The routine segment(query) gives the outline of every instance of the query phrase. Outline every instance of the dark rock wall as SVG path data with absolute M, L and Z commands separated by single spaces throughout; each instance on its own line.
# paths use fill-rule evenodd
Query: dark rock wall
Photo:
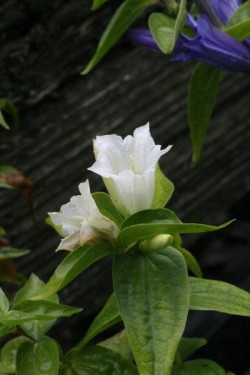
M 240 219 L 242 209 L 234 210 L 239 201 L 243 201 L 245 210 L 250 201 L 246 198 L 250 191 L 250 150 L 249 89 L 250 77 L 245 75 L 224 73 L 221 84 L 215 112 L 212 120 L 201 161 L 194 171 L 190 169 L 191 146 L 186 116 L 187 83 L 194 65 L 171 63 L 166 56 L 133 45 L 125 36 L 92 73 L 84 77 L 79 74 L 92 55 L 104 28 L 113 13 L 108 6 L 96 12 L 90 12 L 91 2 L 76 0 L 33 1 L 23 0 L 9 0 L 0 4 L 1 19 L 0 32 L 0 96 L 10 98 L 15 102 L 20 114 L 20 126 L 8 132 L 0 130 L 1 163 L 9 163 L 21 170 L 34 181 L 33 203 L 37 223 L 36 227 L 25 203 L 16 192 L 0 191 L 0 223 L 5 226 L 13 245 L 32 249 L 31 254 L 20 260 L 17 265 L 27 275 L 33 271 L 46 281 L 65 254 L 53 253 L 60 239 L 44 222 L 48 211 L 55 211 L 73 195 L 77 193 L 77 185 L 88 177 L 93 191 L 103 189 L 102 180 L 86 170 L 93 163 L 92 140 L 97 134 L 116 133 L 124 136 L 132 132 L 134 128 L 150 121 L 152 133 L 157 143 L 174 146 L 170 153 L 162 158 L 161 167 L 175 183 L 176 190 L 170 206 L 185 220 L 218 224 L 238 213 Z M 105 260 L 70 285 L 62 294 L 64 302 L 84 305 L 87 319 L 99 308 L 111 290 L 110 260 Z M 231 238 L 237 232 L 248 234 L 249 215 L 216 237 L 205 236 L 197 243 L 193 237 L 185 239 L 195 250 L 199 244 L 203 244 L 209 252 L 217 238 Z M 233 261 L 236 251 L 232 250 L 229 254 L 219 246 L 224 267 Z

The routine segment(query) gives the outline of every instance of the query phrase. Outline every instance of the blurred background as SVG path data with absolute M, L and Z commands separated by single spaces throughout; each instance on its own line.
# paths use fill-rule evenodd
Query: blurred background
M 216 233 L 184 237 L 185 246 L 198 258 L 206 277 L 228 281 L 250 291 L 250 145 L 249 92 L 250 76 L 224 72 L 215 111 L 212 119 L 201 160 L 195 168 L 191 169 L 191 149 L 186 112 L 186 99 L 188 83 L 194 64 L 186 63 L 171 63 L 166 56 L 134 45 L 126 35 L 88 77 L 79 75 L 93 54 L 103 31 L 113 13 L 115 3 L 108 4 L 96 12 L 91 11 L 91 1 L 75 0 L 8 0 L 0 3 L 0 97 L 10 98 L 17 107 L 20 118 L 19 126 L 8 131 L 0 129 L 0 163 L 12 165 L 25 174 L 33 183 L 32 198 L 27 200 L 16 191 L 0 190 L 0 224 L 5 227 L 12 246 L 32 249 L 30 254 L 17 261 L 18 270 L 29 276 L 33 271 L 46 282 L 66 253 L 54 251 L 59 242 L 59 237 L 45 222 L 47 212 L 56 211 L 74 195 L 78 193 L 78 184 L 88 178 L 93 191 L 104 190 L 102 179 L 86 170 L 94 162 L 92 139 L 98 135 L 114 133 L 124 136 L 132 133 L 135 128 L 150 121 L 151 132 L 156 142 L 164 147 L 173 143 L 173 149 L 161 161 L 161 168 L 175 184 L 175 192 L 169 207 L 174 210 L 183 221 L 219 224 L 232 218 L 238 218 L 230 227 Z M 205 312 L 190 314 L 190 321 L 186 331 L 186 335 L 209 338 L 209 344 L 197 354 L 217 360 L 223 367 L 244 375 L 249 367 L 250 328 L 249 319 Z M 85 308 L 83 313 L 70 319 L 61 321 L 51 333 L 59 339 L 65 350 L 77 342 L 112 291 L 111 268 L 111 259 L 105 259 L 87 271 L 60 293 L 62 302 Z

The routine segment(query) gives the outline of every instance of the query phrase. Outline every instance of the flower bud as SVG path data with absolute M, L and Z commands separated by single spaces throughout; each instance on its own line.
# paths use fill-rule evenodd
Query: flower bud
M 146 240 L 140 242 L 139 247 L 140 250 L 145 253 L 155 251 L 159 251 L 171 245 L 173 241 L 173 237 L 169 234 L 161 234 Z

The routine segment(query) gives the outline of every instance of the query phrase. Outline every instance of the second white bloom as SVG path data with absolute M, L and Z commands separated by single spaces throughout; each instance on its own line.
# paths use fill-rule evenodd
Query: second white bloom
M 160 145 L 156 145 L 150 133 L 149 124 L 140 127 L 135 130 L 133 136 L 128 136 L 123 139 L 119 136 L 113 135 L 98 136 L 94 141 L 94 150 L 97 161 L 88 169 L 102 176 L 108 191 L 114 203 L 122 214 L 126 216 L 142 210 L 151 208 L 154 196 L 156 166 L 161 156 L 169 151 L 172 146 L 168 146 L 167 148 L 162 150 Z

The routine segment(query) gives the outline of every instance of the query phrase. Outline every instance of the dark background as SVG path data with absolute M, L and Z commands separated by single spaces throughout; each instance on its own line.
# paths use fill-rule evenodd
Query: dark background
M 48 211 L 55 211 L 73 195 L 77 193 L 77 185 L 88 177 L 93 191 L 103 190 L 102 180 L 86 170 L 93 163 L 92 140 L 96 135 L 116 133 L 122 136 L 132 133 L 135 128 L 150 121 L 152 134 L 157 143 L 163 145 L 174 144 L 173 149 L 161 161 L 162 169 L 175 184 L 175 192 L 170 205 L 183 221 L 219 224 L 232 218 L 239 219 L 228 228 L 213 234 L 184 237 L 185 244 L 198 258 L 206 276 L 231 282 L 245 289 L 250 289 L 249 215 L 250 203 L 250 163 L 249 76 L 224 72 L 214 113 L 201 161 L 194 170 L 190 168 L 191 150 L 186 114 L 186 99 L 188 83 L 194 64 L 171 63 L 167 57 L 134 45 L 126 36 L 122 39 L 94 71 L 87 76 L 80 76 L 81 71 L 90 59 L 105 27 L 112 14 L 112 9 L 108 5 L 95 12 L 91 12 L 91 2 L 80 0 L 9 0 L 0 2 L 0 97 L 7 97 L 13 100 L 20 114 L 20 126 L 10 131 L 0 130 L 0 143 L 1 163 L 10 164 L 24 172 L 34 183 L 33 202 L 36 226 L 26 202 L 17 192 L 1 190 L 0 195 L 0 221 L 7 231 L 13 246 L 32 249 L 32 253 L 18 261 L 18 267 L 27 277 L 32 271 L 46 281 L 65 254 L 53 252 L 59 242 L 59 236 L 44 223 Z M 210 343 L 199 354 L 217 360 L 228 369 L 243 375 L 249 365 L 249 320 L 224 314 L 206 313 L 191 313 L 186 333 L 191 336 L 201 336 L 209 338 Z M 111 273 L 111 259 L 106 259 L 86 272 L 60 293 L 62 302 L 84 307 L 84 313 L 69 320 L 62 321 L 53 331 L 65 350 L 73 345 L 83 334 L 94 315 L 101 307 L 112 290 Z

